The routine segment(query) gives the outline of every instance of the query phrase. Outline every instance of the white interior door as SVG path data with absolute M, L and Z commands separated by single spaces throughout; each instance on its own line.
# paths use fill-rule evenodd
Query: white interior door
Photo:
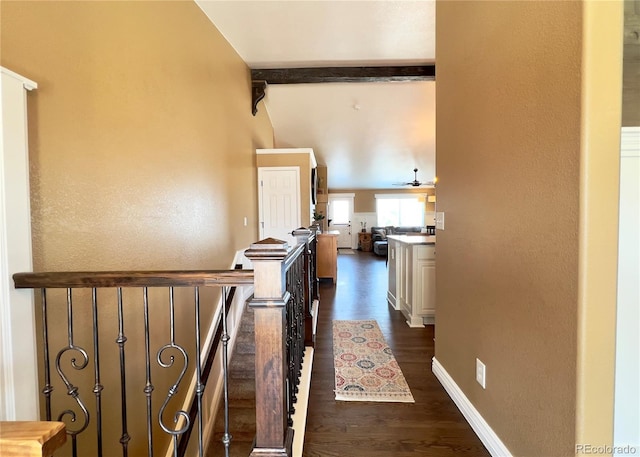
M 292 246 L 296 244 L 291 232 L 301 226 L 300 215 L 300 167 L 260 167 L 258 171 L 259 189 L 259 221 L 260 240 L 270 237 L 288 242 Z
M 353 248 L 353 241 L 351 220 L 353 220 L 353 214 L 354 194 L 330 194 L 328 199 L 329 205 L 328 212 L 329 230 L 335 230 L 339 232 L 337 239 L 338 248 Z

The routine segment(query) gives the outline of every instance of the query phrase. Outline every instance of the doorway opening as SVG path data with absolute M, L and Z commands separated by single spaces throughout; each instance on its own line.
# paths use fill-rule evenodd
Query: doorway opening
M 353 218 L 354 206 L 354 198 L 355 194 L 351 193 L 346 194 L 329 194 L 328 199 L 328 230 L 338 232 L 337 244 L 338 249 L 344 248 L 349 249 L 353 248 L 353 241 L 351 223 Z

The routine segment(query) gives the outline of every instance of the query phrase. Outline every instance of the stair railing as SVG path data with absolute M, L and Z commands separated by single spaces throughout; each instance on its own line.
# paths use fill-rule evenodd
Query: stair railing
M 280 240 L 268 239 L 252 244 L 245 254 L 253 263 L 253 270 L 193 271 L 140 271 L 18 273 L 13 276 L 16 288 L 40 289 L 42 368 L 41 372 L 44 419 L 65 422 L 71 448 L 66 455 L 123 455 L 159 455 L 171 440 L 174 456 L 184 455 L 192 429 L 197 430 L 197 456 L 204 456 L 203 400 L 207 378 L 219 341 L 227 342 L 229 337 L 225 327 L 213 332 L 210 346 L 205 345 L 202 338 L 201 308 L 214 309 L 212 288 L 219 288 L 223 297 L 218 326 L 225 326 L 231 287 L 253 285 L 254 293 L 248 303 L 254 310 L 256 354 L 255 372 L 256 392 L 256 438 L 251 456 L 291 457 L 293 439 L 292 418 L 295 408 L 305 347 L 313 344 L 313 306 L 318 304 L 318 289 L 315 266 L 315 231 L 299 229 L 294 232 L 298 244 L 292 248 Z M 194 374 L 195 394 L 190 408 L 179 408 L 177 391 L 186 392 L 186 376 Z M 155 375 L 165 369 L 175 375 L 175 381 L 163 380 L 167 388 L 158 397 Z M 140 392 L 145 400 L 132 400 L 137 405 L 144 406 L 144 421 L 134 419 L 129 397 Z M 178 335 L 176 321 L 189 312 L 194 326 L 187 334 Z M 105 411 L 111 421 L 119 417 L 118 431 L 109 430 L 109 440 L 115 447 L 105 442 Z M 141 311 L 141 329 L 132 327 L 125 318 L 132 310 Z M 109 354 L 115 365 L 107 367 L 101 358 L 108 342 L 115 345 Z M 154 318 L 165 313 L 165 324 L 162 330 L 153 329 Z M 120 385 L 103 386 L 106 371 L 118 380 Z M 50 317 L 55 317 L 62 328 L 50 329 Z M 82 323 L 73 307 L 85 309 Z M 53 402 L 54 390 L 62 390 L 66 395 L 58 395 Z M 114 332 L 105 340 L 105 327 Z M 132 362 L 137 356 L 141 362 L 139 369 Z M 158 335 L 167 332 L 163 342 L 158 342 Z M 52 330 L 65 333 L 52 338 Z M 129 344 L 134 344 L 134 353 L 130 354 Z M 230 440 L 227 428 L 223 439 Z M 142 432 L 132 437 L 132 429 Z M 116 322 L 104 323 L 110 316 Z
M 176 457 L 180 438 L 195 427 L 198 436 L 197 455 L 204 456 L 203 399 L 210 364 L 203 355 L 207 349 L 215 352 L 220 336 L 207 348 L 202 337 L 201 308 L 215 309 L 213 288 L 221 288 L 226 297 L 228 287 L 253 285 L 254 278 L 252 270 L 225 270 L 221 271 L 146 271 L 18 273 L 13 276 L 16 288 L 40 289 L 42 366 L 41 376 L 45 421 L 64 421 L 71 448 L 65 455 L 80 456 L 146 455 L 152 456 L 168 446 L 170 440 Z M 180 393 L 187 392 L 188 377 L 194 374 L 196 416 L 181 407 Z M 186 319 L 194 325 L 190 330 L 180 332 L 176 322 Z M 158 384 L 159 373 L 166 370 L 172 378 L 161 380 L 163 391 Z M 161 330 L 152 325 L 161 317 L 164 322 Z M 62 328 L 51 323 L 54 318 L 64 320 Z M 108 424 L 117 418 L 120 424 L 106 430 Z M 120 381 L 105 385 L 107 375 Z M 60 389 L 67 394 L 54 397 L 54 392 Z M 115 364 L 106 366 L 107 355 Z M 106 329 L 114 332 L 105 340 Z M 110 351 L 105 343 L 116 344 Z M 77 312 L 81 307 L 91 314 Z
M 312 275 L 312 245 L 316 234 L 307 229 L 293 231 L 299 243 L 291 249 L 286 242 L 269 238 L 253 244 L 244 254 L 253 264 L 255 279 L 254 294 L 248 303 L 254 310 L 256 349 L 256 438 L 251 457 L 264 456 L 291 456 L 293 439 L 292 418 L 295 408 L 305 345 L 307 328 L 311 325 L 312 283 L 316 281 Z

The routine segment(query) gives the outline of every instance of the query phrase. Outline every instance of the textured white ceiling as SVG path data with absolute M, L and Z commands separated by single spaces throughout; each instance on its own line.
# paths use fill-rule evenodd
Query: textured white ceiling
M 312 147 L 320 164 L 328 165 L 328 186 L 333 189 L 394 188 L 394 183 L 413 180 L 413 167 L 419 167 L 418 180 L 431 181 L 435 175 L 435 82 L 403 82 L 399 83 L 367 83 L 280 85 L 268 86 L 266 99 L 258 105 L 258 110 L 267 108 L 275 131 L 276 147 Z M 366 0 L 356 1 L 226 1 L 196 0 L 198 4 L 247 64 L 252 68 L 426 64 L 435 62 L 435 1 Z
M 403 82 L 399 83 L 351 83 L 284 85 L 269 86 L 266 102 L 271 119 L 276 129 L 276 147 L 299 147 L 303 144 L 313 148 L 319 164 L 327 165 L 329 184 L 333 188 L 389 188 L 397 182 L 413 180 L 413 167 L 419 168 L 419 181 L 433 180 L 435 173 L 435 82 Z

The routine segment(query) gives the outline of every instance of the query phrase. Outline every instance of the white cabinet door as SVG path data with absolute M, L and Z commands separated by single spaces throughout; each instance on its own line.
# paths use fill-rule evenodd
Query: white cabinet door
M 290 233 L 301 226 L 300 215 L 300 167 L 260 167 L 258 171 L 259 197 L 260 239 L 271 237 L 277 239 L 289 242 L 292 246 L 296 244 L 295 238 Z
M 398 244 L 395 240 L 388 239 L 388 285 L 387 300 L 395 310 L 399 310 L 399 302 L 397 298 L 398 260 L 397 248 Z
M 431 324 L 435 322 L 435 315 L 436 285 L 435 283 L 436 279 L 435 246 L 427 245 L 429 246 L 416 246 L 416 258 L 414 266 L 415 287 L 414 292 L 414 310 L 415 316 L 420 318 L 426 323 Z
M 417 266 L 417 270 L 419 280 L 417 284 L 418 288 L 416 295 L 419 299 L 417 304 L 420 308 L 416 312 L 423 317 L 427 317 L 428 323 L 433 323 L 433 318 L 435 314 L 435 260 L 425 260 L 419 262 Z

